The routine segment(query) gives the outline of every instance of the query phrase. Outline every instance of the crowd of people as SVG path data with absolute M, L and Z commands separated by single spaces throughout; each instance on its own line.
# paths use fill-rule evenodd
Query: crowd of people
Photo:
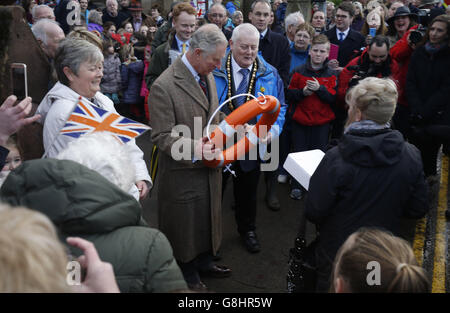
M 89 0 L 21 1 L 30 30 L 48 60 L 51 77 L 45 98 L 37 100 L 37 111 L 30 116 L 31 98 L 8 97 L 0 107 L 0 200 L 8 205 L 0 206 L 0 231 L 18 245 L 1 248 L 18 252 L 1 261 L 0 291 L 49 292 L 146 292 L 209 291 L 201 277 L 227 278 L 233 270 L 217 263 L 222 239 L 222 204 L 225 187 L 232 179 L 234 211 L 238 236 L 248 253 L 257 253 L 264 249 L 256 234 L 258 183 L 264 177 L 266 207 L 282 214 L 276 185 L 290 183 L 290 199 L 304 200 L 305 216 L 318 230 L 314 251 L 318 292 L 430 292 L 427 274 L 416 262 L 409 243 L 400 238 L 400 218 L 421 218 L 430 210 L 429 191 L 437 182 L 438 152 L 450 153 L 450 14 L 438 0 L 429 0 L 330 2 L 312 4 L 312 12 L 287 12 L 287 1 L 254 0 L 246 17 L 237 1 L 214 1 L 202 18 L 191 1 L 174 1 L 166 17 L 156 3 L 146 15 L 139 0 L 106 0 L 104 8 L 97 8 Z M 245 140 L 254 143 L 258 152 L 233 162 L 227 169 L 206 167 L 202 159 L 224 158 L 222 149 L 212 144 L 208 133 L 197 132 L 212 123 L 228 134 L 236 131 L 224 119 L 251 99 L 253 94 L 277 97 L 279 113 L 269 132 L 263 134 L 253 126 L 262 120 L 256 112 L 243 126 Z M 107 132 L 95 132 L 78 138 L 60 133 L 76 105 L 113 112 L 151 126 L 153 150 L 152 168 L 148 168 L 134 139 L 122 144 Z M 288 154 L 315 149 L 326 153 L 306 189 L 282 168 Z M 24 160 L 19 139 L 13 134 L 36 122 L 42 126 L 43 159 Z M 150 228 L 143 219 L 140 201 L 147 198 L 155 178 L 158 182 L 158 229 Z M 66 286 L 65 264 L 70 261 L 65 248 L 88 270 L 80 287 Z M 370 260 L 382 264 L 382 284 L 366 285 L 365 269 Z M 46 284 L 29 268 L 20 272 L 16 267 L 21 258 L 42 267 Z M 280 161 L 275 169 L 263 170 L 269 150 L 271 158 Z M 71 3 L 78 15 L 70 23 Z M 23 250 L 33 246 L 39 253 Z

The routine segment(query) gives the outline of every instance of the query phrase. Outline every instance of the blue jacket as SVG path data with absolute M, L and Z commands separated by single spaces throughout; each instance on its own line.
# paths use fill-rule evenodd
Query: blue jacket
M 293 70 L 299 66 L 304 65 L 307 60 L 309 53 L 309 48 L 305 51 L 301 51 L 297 50 L 294 46 L 294 45 L 293 41 L 290 46 L 290 53 L 291 57 L 290 68 L 289 73 L 292 74 Z
M 144 64 L 141 60 L 126 65 L 126 63 L 122 63 L 121 68 L 121 75 L 123 95 L 122 102 L 126 104 L 137 104 L 142 101 L 142 97 L 140 97 L 140 93 L 142 82 L 144 70 Z
M 272 138 L 275 138 L 279 136 L 282 130 L 284 124 L 286 111 L 287 107 L 285 103 L 284 90 L 284 85 L 282 80 L 279 75 L 277 70 L 258 55 L 257 57 L 258 67 L 256 78 L 255 86 L 253 94 L 258 97 L 258 92 L 276 97 L 280 103 L 280 112 L 278 118 L 271 128 Z M 227 100 L 228 86 L 228 82 L 226 70 L 226 61 L 230 52 L 228 52 L 222 63 L 221 69 L 216 68 L 213 72 L 216 84 L 219 102 L 220 105 Z M 245 160 L 240 161 L 240 166 L 243 171 L 246 172 L 253 170 L 258 166 L 259 162 L 255 160 L 248 160 L 246 156 Z M 259 154 L 261 158 L 267 151 L 266 145 L 259 145 Z M 231 113 L 227 105 L 224 105 L 221 110 L 227 115 Z M 263 115 L 257 115 L 257 121 L 261 116 Z
M 277 70 L 263 59 L 261 56 L 257 56 L 258 68 L 255 86 L 253 94 L 258 97 L 258 92 L 262 92 L 266 95 L 271 95 L 275 97 L 279 100 L 281 106 L 279 115 L 271 130 L 273 138 L 277 137 L 281 132 L 284 124 L 286 111 L 287 107 L 285 101 L 283 82 L 280 77 Z M 226 70 L 226 61 L 228 57 L 228 53 L 222 63 L 221 69 L 216 68 L 213 72 L 216 84 L 219 102 L 220 105 L 227 100 L 228 86 L 228 82 Z M 226 104 L 221 110 L 227 115 L 231 113 Z M 257 121 L 261 116 L 262 115 L 257 115 Z

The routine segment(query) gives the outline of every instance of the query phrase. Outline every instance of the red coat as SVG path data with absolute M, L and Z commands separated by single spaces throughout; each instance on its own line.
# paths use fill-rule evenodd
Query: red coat
M 399 98 L 398 103 L 404 106 L 408 106 L 407 100 L 404 92 L 402 91 L 405 89 L 407 73 L 411 56 L 414 50 L 408 45 L 407 38 L 412 29 L 416 29 L 419 25 L 415 25 L 409 29 L 401 39 L 397 41 L 395 45 L 390 49 L 390 54 L 393 60 L 394 60 L 398 63 L 400 72 L 398 78 L 401 93 L 399 93 Z
M 294 101 L 295 105 L 295 110 L 292 119 L 296 122 L 302 125 L 311 126 L 323 125 L 335 119 L 335 116 L 331 106 L 334 105 L 336 94 L 337 79 L 336 72 L 328 68 L 326 63 L 320 70 L 313 70 L 310 65 L 310 60 L 309 56 L 307 62 L 301 66 L 297 67 L 294 71 L 290 82 L 289 89 L 295 89 L 300 91 L 300 96 Z M 312 79 L 312 76 L 316 78 L 320 85 L 319 90 L 308 96 L 303 95 L 303 89 L 306 85 L 306 81 Z
M 367 53 L 367 49 L 365 49 L 361 56 L 357 57 L 350 61 L 347 65 L 341 72 L 339 76 L 339 82 L 337 96 L 337 103 L 343 107 L 347 106 L 345 105 L 345 96 L 349 88 L 349 83 L 352 78 L 356 73 L 356 69 L 349 69 L 349 67 L 356 66 L 360 65 L 360 58 L 364 58 Z M 390 69 L 391 74 L 389 77 L 396 83 L 399 94 L 403 94 L 401 87 L 400 89 L 399 80 L 400 70 L 398 64 L 395 60 L 391 58 Z M 379 73 L 375 76 L 381 78 L 383 77 L 381 73 Z

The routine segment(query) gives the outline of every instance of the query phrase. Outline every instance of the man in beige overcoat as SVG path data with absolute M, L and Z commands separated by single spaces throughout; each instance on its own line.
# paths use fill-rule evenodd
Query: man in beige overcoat
M 215 265 L 212 260 L 220 245 L 222 236 L 221 215 L 221 169 L 214 169 L 203 166 L 202 157 L 208 158 L 220 152 L 201 134 L 218 105 L 216 87 L 212 72 L 216 67 L 220 67 L 221 61 L 225 54 L 227 43 L 225 36 L 216 25 L 208 24 L 198 29 L 191 38 L 189 50 L 160 75 L 151 87 L 149 99 L 150 125 L 152 129 L 152 139 L 160 151 L 159 162 L 158 194 L 159 228 L 168 238 L 173 248 L 175 257 L 190 288 L 197 291 L 204 291 L 208 289 L 200 279 L 200 275 L 207 275 L 218 278 L 231 276 L 231 270 L 223 266 Z M 222 115 L 217 115 L 213 120 L 212 124 L 218 125 Z

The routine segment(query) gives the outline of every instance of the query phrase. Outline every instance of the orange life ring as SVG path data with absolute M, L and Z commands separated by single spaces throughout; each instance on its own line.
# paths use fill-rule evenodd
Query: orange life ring
M 259 139 L 266 135 L 270 130 L 273 124 L 277 120 L 280 110 L 280 104 L 277 98 L 273 96 L 262 96 L 245 103 L 235 110 L 222 121 L 210 135 L 211 142 L 218 148 L 222 149 L 228 139 L 232 138 L 237 131 L 237 127 L 243 125 L 260 114 L 262 115 L 255 127 L 235 144 L 222 152 L 219 157 L 212 160 L 203 159 L 203 163 L 208 167 L 213 168 L 225 166 L 233 162 L 247 153 L 257 145 Z M 265 126 L 266 131 L 261 131 L 260 126 Z

